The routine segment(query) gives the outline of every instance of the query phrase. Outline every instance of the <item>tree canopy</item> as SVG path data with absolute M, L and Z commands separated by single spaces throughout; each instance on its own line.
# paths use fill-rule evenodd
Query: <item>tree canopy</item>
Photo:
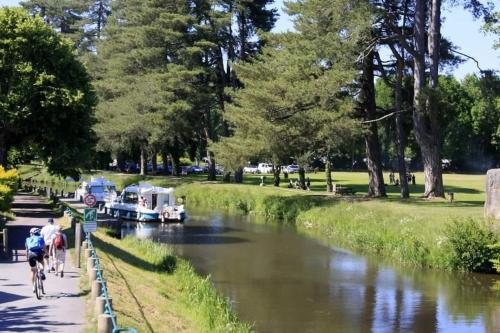
M 70 41 L 66 40 L 48 26 L 38 17 L 33 18 L 25 10 L 13 8 L 1 8 L 0 16 L 0 163 L 6 165 L 9 152 L 15 152 L 44 160 L 50 171 L 57 174 L 77 176 L 79 168 L 84 166 L 90 160 L 95 137 L 92 128 L 94 121 L 93 111 L 96 101 L 90 78 L 82 64 L 78 61 Z

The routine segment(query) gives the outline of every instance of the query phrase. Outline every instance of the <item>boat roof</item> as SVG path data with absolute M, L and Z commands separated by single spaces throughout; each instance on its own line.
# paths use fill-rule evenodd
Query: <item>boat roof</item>
M 134 192 L 143 194 L 148 193 L 169 194 L 173 193 L 175 189 L 171 187 L 167 188 L 154 186 L 150 184 L 146 183 L 141 183 L 139 184 L 135 184 L 128 186 L 123 189 L 124 192 Z
M 94 178 L 92 177 L 90 181 L 84 181 L 81 183 L 87 184 L 90 186 L 115 186 L 115 184 L 113 182 L 109 181 L 104 178 Z

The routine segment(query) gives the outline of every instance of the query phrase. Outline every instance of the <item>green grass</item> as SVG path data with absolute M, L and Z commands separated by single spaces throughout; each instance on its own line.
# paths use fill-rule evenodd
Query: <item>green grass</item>
M 140 332 L 251 332 L 251 326 L 238 321 L 227 300 L 216 292 L 209 278 L 202 278 L 196 275 L 189 263 L 175 256 L 171 247 L 148 240 L 141 240 L 134 238 L 127 238 L 120 240 L 111 237 L 102 231 L 98 231 L 93 238 L 93 242 L 97 250 L 110 294 L 113 299 L 113 304 L 120 326 L 135 327 Z
M 411 199 L 404 200 L 399 198 L 399 187 L 387 185 L 388 198 L 370 199 L 363 197 L 367 189 L 368 175 L 364 172 L 332 172 L 335 184 L 353 187 L 357 192 L 356 196 L 343 197 L 335 196 L 325 191 L 324 173 L 319 173 L 305 175 L 311 179 L 311 191 L 288 189 L 285 181 L 279 188 L 271 185 L 272 176 L 266 175 L 266 186 L 257 186 L 260 182 L 260 175 L 245 175 L 243 184 L 228 184 L 204 181 L 204 175 L 183 177 L 148 177 L 140 178 L 159 186 L 177 186 L 177 195 L 186 195 L 188 206 L 204 206 L 213 209 L 230 210 L 247 214 L 263 215 L 269 221 L 287 222 L 296 225 L 298 231 L 318 239 L 329 245 L 341 246 L 364 253 L 381 255 L 402 263 L 434 267 L 449 268 L 449 260 L 446 256 L 447 237 L 445 233 L 446 226 L 455 221 L 474 220 L 476 224 L 490 228 L 483 218 L 485 175 L 444 174 L 445 192 L 454 192 L 455 201 L 451 203 L 445 199 L 428 200 L 420 197 L 423 192 L 423 173 L 416 173 L 417 185 L 410 185 Z M 121 185 L 137 182 L 138 175 L 99 173 Z M 290 179 L 296 179 L 298 174 L 291 174 Z

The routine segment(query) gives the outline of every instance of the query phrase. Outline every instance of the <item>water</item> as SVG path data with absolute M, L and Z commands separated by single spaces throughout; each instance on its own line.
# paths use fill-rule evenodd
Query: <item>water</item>
M 183 225 L 169 225 L 163 226 L 144 224 L 138 228 L 134 223 L 122 229 L 122 234 L 134 234 L 138 237 L 149 238 L 174 245 L 178 254 L 191 262 L 199 274 L 211 275 L 216 288 L 229 298 L 241 319 L 255 324 L 256 332 L 454 332 L 500 332 L 500 303 L 498 295 L 490 289 L 497 279 L 492 275 L 451 273 L 394 267 L 374 259 L 356 255 L 340 249 L 334 249 L 321 245 L 317 241 L 298 235 L 291 227 L 250 223 L 251 217 L 190 211 L 190 219 Z

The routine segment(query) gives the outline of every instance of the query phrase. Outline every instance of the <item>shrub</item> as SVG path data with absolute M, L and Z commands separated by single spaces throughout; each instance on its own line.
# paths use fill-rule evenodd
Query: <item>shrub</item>
M 498 253 L 499 251 L 490 246 L 498 240 L 492 231 L 480 226 L 477 222 L 470 219 L 463 221 L 456 221 L 448 225 L 445 229 L 445 234 L 447 238 L 445 242 L 445 247 L 447 259 L 447 265 L 452 269 L 456 270 L 480 272 L 490 272 L 494 269 L 491 261 Z
M 8 211 L 13 200 L 13 194 L 17 187 L 18 179 L 18 174 L 16 169 L 6 170 L 0 165 L 0 211 Z

